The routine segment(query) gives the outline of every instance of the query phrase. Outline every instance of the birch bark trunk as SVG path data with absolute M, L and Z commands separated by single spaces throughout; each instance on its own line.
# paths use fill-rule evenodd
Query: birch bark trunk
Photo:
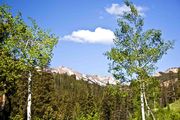
M 27 111 L 27 120 L 31 120 L 31 96 L 32 94 L 31 89 L 32 79 L 32 75 L 31 71 L 29 71 L 28 82 L 28 98 Z
M 143 93 L 144 89 L 143 90 L 143 85 L 142 84 L 144 83 L 141 83 L 140 87 L 141 91 L 140 97 L 141 103 L 141 110 L 142 120 L 145 120 L 145 115 L 144 102 L 144 97 Z
M 3 110 L 5 106 L 6 98 L 5 94 L 3 94 L 2 98 L 2 102 L 1 109 Z
M 143 94 L 146 106 L 147 107 L 149 112 L 151 113 L 153 120 L 156 120 L 154 115 L 148 104 L 146 97 L 145 92 Z

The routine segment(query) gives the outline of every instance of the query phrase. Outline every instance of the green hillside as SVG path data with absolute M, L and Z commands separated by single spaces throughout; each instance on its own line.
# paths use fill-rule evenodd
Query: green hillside
M 180 112 L 180 99 L 176 101 L 175 102 L 170 104 L 169 106 L 171 110 L 175 111 Z

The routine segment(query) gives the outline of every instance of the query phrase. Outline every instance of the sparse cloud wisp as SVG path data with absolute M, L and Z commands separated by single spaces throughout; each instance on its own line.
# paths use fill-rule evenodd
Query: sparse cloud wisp
M 109 7 L 105 8 L 106 12 L 112 15 L 118 16 L 122 16 L 124 12 L 129 12 L 130 10 L 131 9 L 124 4 L 120 5 L 121 4 L 113 4 Z M 135 4 L 135 6 L 137 9 L 140 15 L 144 16 L 145 15 L 144 12 L 146 9 L 147 8 L 140 6 L 136 6 Z

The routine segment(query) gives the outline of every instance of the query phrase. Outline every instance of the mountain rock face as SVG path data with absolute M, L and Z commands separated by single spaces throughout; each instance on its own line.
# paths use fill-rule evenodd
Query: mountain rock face
M 158 72 L 153 76 L 157 77 L 164 76 L 162 75 L 172 73 L 177 74 L 178 73 L 179 67 L 173 67 L 168 69 L 164 72 Z
M 115 84 L 117 83 L 117 79 L 116 81 L 113 77 L 108 76 L 104 76 L 94 75 L 83 74 L 73 70 L 67 67 L 62 66 L 62 67 L 55 68 L 51 68 L 51 72 L 53 73 L 66 74 L 70 76 L 73 75 L 75 75 L 77 80 L 81 80 L 82 79 L 89 82 L 89 83 L 93 83 L 97 84 L 101 86 L 105 86 L 107 84 Z
M 66 74 L 70 76 L 73 75 L 75 75 L 77 80 L 79 80 L 84 79 L 82 80 L 87 81 L 92 84 L 94 83 L 99 85 L 101 86 L 105 86 L 107 84 L 116 84 L 118 81 L 114 78 L 110 76 L 105 76 L 93 75 L 83 74 L 79 72 L 73 70 L 67 67 L 61 66 L 63 67 L 60 67 L 48 69 L 49 72 L 61 74 Z M 176 82 L 178 78 L 177 77 L 178 71 L 180 68 L 178 67 L 168 68 L 165 72 L 158 72 L 155 74 L 153 76 L 163 81 L 164 84 L 165 82 L 165 86 L 169 86 L 169 81 L 172 81 L 172 77 L 175 82 Z
M 167 69 L 165 72 L 159 72 L 154 75 L 157 79 L 161 81 L 161 87 L 162 85 L 166 87 L 167 87 L 173 84 L 177 84 L 176 83 L 179 79 L 180 75 L 179 77 L 180 73 L 180 70 L 179 72 L 180 68 L 180 67 L 175 67 Z

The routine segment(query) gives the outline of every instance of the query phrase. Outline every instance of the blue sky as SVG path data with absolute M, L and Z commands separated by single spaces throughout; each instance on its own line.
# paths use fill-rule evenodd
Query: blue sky
M 21 11 L 24 19 L 28 24 L 27 17 L 31 17 L 35 19 L 39 26 L 45 29 L 49 29 L 58 36 L 60 37 L 59 42 L 53 52 L 54 54 L 51 64 L 51 67 L 66 66 L 83 73 L 92 74 L 109 75 L 108 70 L 108 64 L 109 62 L 103 54 L 112 47 L 111 38 L 113 37 L 112 32 L 118 27 L 116 22 L 117 14 L 121 14 L 120 10 L 124 9 L 122 0 L 0 0 L 1 4 L 5 3 L 11 6 L 14 14 L 18 11 Z M 133 0 L 133 3 L 138 7 L 140 12 L 144 14 L 145 20 L 145 29 L 153 28 L 162 30 L 164 40 L 176 40 L 175 44 L 174 49 L 170 50 L 167 55 L 166 55 L 157 63 L 158 69 L 157 71 L 162 71 L 168 68 L 173 67 L 179 67 L 180 65 L 180 2 L 179 0 Z

